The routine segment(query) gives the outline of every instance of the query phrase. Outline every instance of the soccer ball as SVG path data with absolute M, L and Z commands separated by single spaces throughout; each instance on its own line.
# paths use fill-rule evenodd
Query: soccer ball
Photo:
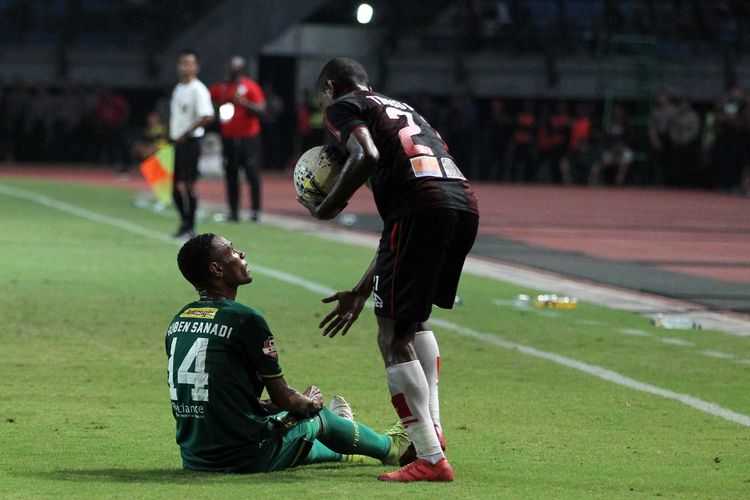
M 294 171 L 294 183 L 297 194 L 305 200 L 317 202 L 323 200 L 334 185 L 340 173 L 345 160 L 344 156 L 334 149 L 324 146 L 317 146 L 305 152 L 297 161 Z

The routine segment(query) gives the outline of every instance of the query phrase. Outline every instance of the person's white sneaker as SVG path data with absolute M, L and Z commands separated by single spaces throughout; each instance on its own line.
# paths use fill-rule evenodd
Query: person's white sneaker
M 350 405 L 343 397 L 338 395 L 334 395 L 331 400 L 329 404 L 329 409 L 335 414 L 345 419 L 353 421 L 355 415 Z

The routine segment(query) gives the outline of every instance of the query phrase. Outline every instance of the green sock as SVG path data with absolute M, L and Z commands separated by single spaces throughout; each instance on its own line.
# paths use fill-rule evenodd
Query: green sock
M 337 416 L 325 406 L 319 413 L 323 426 L 321 432 L 318 436 L 318 440 L 332 450 L 339 453 L 364 455 L 381 460 L 387 457 L 391 447 L 391 440 L 388 436 L 379 434 L 360 422 L 354 422 Z
M 307 456 L 303 461 L 302 464 L 306 465 L 315 463 L 328 462 L 341 462 L 343 458 L 341 454 L 333 451 L 321 443 L 319 440 L 315 440 Z

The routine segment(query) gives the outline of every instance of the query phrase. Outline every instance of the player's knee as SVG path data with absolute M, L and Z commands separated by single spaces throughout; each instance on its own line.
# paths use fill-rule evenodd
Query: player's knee
M 396 334 L 395 323 L 386 328 L 380 328 L 378 336 L 378 344 L 384 361 L 387 366 L 409 362 L 417 359 L 412 346 L 412 342 L 417 324 L 412 322 L 410 327 L 406 330 L 402 332 L 403 335 Z

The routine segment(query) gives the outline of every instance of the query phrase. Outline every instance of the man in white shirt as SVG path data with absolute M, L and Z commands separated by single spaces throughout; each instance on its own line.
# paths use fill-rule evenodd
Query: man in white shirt
M 214 120 L 214 111 L 208 89 L 197 77 L 199 70 L 197 54 L 191 50 L 183 50 L 178 57 L 177 70 L 180 80 L 173 91 L 170 106 L 170 138 L 175 146 L 173 199 L 181 217 L 181 224 L 174 238 L 188 238 L 194 236 L 195 215 L 197 207 L 197 199 L 194 188 L 198 175 L 198 161 L 200 154 L 200 139 L 205 133 L 204 127 Z

